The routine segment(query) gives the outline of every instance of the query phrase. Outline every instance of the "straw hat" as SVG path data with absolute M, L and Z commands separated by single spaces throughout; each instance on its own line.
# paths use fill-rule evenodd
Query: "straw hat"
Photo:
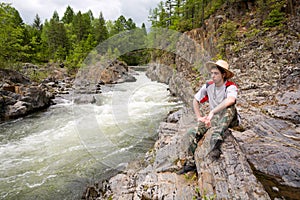
M 234 73 L 229 70 L 229 65 L 226 61 L 222 60 L 219 60 L 215 62 L 211 61 L 207 62 L 206 65 L 207 71 L 208 69 L 209 73 L 212 67 L 217 65 L 218 66 L 222 68 L 226 71 L 226 75 L 225 78 L 228 79 L 232 78 L 234 75 Z

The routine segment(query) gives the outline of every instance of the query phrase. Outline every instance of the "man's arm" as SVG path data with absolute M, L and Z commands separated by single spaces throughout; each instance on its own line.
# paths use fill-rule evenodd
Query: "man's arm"
M 203 115 L 202 117 L 200 111 L 200 107 L 199 103 L 195 97 L 193 100 L 193 106 L 196 117 L 198 122 L 200 121 L 205 122 Z

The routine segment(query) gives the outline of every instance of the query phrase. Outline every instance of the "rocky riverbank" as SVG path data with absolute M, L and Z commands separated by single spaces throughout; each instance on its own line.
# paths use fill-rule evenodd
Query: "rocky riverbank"
M 64 98 L 68 98 L 76 103 L 95 103 L 95 98 L 93 94 L 101 93 L 101 85 L 106 84 L 114 84 L 129 81 L 135 81 L 135 79 L 128 67 L 126 63 L 116 60 L 107 62 L 106 64 L 100 63 L 94 66 L 90 66 L 81 70 L 76 76 L 69 74 L 67 69 L 62 65 L 52 64 L 42 67 L 27 63 L 18 71 L 0 68 L 0 118 L 2 122 L 7 120 L 14 119 L 25 116 L 29 114 L 43 110 L 54 104 L 58 101 L 60 96 L 64 96 Z M 34 78 L 38 78 L 41 80 L 31 80 Z M 88 74 L 88 78 L 84 77 Z M 87 73 L 85 73 L 87 68 Z
M 199 199 L 203 198 L 224 199 L 277 199 L 299 199 L 300 193 L 300 141 L 300 120 L 300 92 L 299 39 L 300 21 L 299 16 L 292 16 L 288 22 L 283 24 L 284 28 L 264 31 L 259 31 L 261 21 L 255 18 L 255 5 L 250 3 L 246 8 L 251 10 L 241 10 L 238 3 L 232 3 L 230 7 L 226 5 L 206 21 L 206 27 L 193 30 L 184 34 L 196 42 L 199 46 L 191 46 L 184 41 L 177 43 L 177 55 L 164 54 L 154 63 L 150 65 L 147 75 L 154 80 L 160 81 L 168 84 L 171 93 L 180 97 L 187 104 L 185 108 L 177 114 L 179 120 L 171 120 L 161 123 L 158 132 L 158 139 L 153 149 L 145 156 L 144 167 L 130 168 L 107 181 L 106 187 L 90 187 L 95 193 L 86 193 L 84 199 Z M 194 115 L 190 109 L 193 95 L 197 89 L 205 80 L 205 75 L 202 66 L 210 58 L 205 55 L 216 56 L 219 36 L 218 30 L 228 19 L 238 24 L 238 32 L 236 36 L 239 43 L 233 43 L 226 46 L 226 54 L 235 74 L 234 81 L 238 84 L 239 92 L 237 107 L 242 119 L 243 130 L 229 130 L 224 142 L 221 146 L 221 157 L 217 160 L 210 159 L 207 155 L 207 144 L 210 138 L 210 131 L 199 143 L 195 155 L 197 170 L 196 174 L 176 175 L 176 170 L 180 169 L 182 162 L 186 157 L 186 147 L 184 135 L 188 129 L 195 126 Z M 249 36 L 245 32 L 251 27 L 256 27 L 259 33 Z M 295 12 L 299 12 L 299 3 L 297 8 Z M 233 14 L 225 16 L 224 12 Z
M 211 135 L 210 131 L 199 143 L 195 156 L 197 173 L 190 172 L 181 176 L 176 173 L 181 168 L 184 161 L 187 157 L 187 146 L 185 134 L 191 128 L 195 127 L 194 115 L 189 106 L 187 107 L 169 116 L 167 120 L 161 124 L 158 130 L 158 138 L 152 150 L 147 153 L 144 160 L 134 165 L 129 165 L 127 169 L 108 180 L 105 180 L 105 184 L 100 183 L 88 188 L 83 199 L 184 199 L 198 199 L 202 198 L 229 199 L 298 199 L 300 184 L 299 168 L 300 164 L 299 156 L 299 127 L 288 119 L 290 114 L 286 116 L 280 111 L 270 115 L 265 111 L 253 107 L 246 111 L 239 107 L 246 130 L 242 132 L 235 130 L 228 131 L 225 140 L 221 147 L 221 157 L 217 160 L 210 158 L 207 151 Z M 293 101 L 299 102 L 299 90 L 291 94 L 291 90 L 285 95 L 277 95 L 278 101 L 282 102 L 282 97 L 293 97 L 289 101 L 285 98 L 285 106 L 291 105 L 296 106 Z M 156 75 L 163 69 L 155 70 L 150 68 L 149 76 Z M 169 77 L 170 83 L 175 82 L 180 75 L 176 74 Z M 248 100 L 252 99 L 252 93 L 245 97 Z M 181 92 L 190 90 L 182 87 Z M 182 84 L 186 84 L 186 80 L 182 78 Z M 170 90 L 174 91 L 174 87 L 170 85 Z M 256 115 L 251 115 L 252 111 L 256 111 Z M 299 113 L 293 111 L 295 115 L 299 117 Z M 282 117 L 276 117 L 280 112 Z

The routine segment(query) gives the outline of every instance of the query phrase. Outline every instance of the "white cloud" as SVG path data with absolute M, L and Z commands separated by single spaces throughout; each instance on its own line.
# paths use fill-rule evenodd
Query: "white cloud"
M 150 8 L 156 7 L 160 0 L 107 0 L 51 0 L 47 1 L 43 0 L 2 0 L 2 2 L 7 3 L 11 3 L 19 12 L 24 22 L 28 24 L 32 24 L 36 14 L 38 14 L 43 21 L 51 18 L 55 10 L 57 11 L 60 17 L 63 17 L 65 11 L 68 5 L 72 7 L 75 13 L 79 11 L 84 12 L 91 10 L 96 18 L 98 17 L 100 12 L 102 12 L 106 20 L 116 20 L 121 14 L 127 18 L 132 18 L 135 23 L 140 27 L 143 22 L 149 27 L 148 17 Z
M 126 12 L 126 17 L 131 18 L 139 25 L 143 23 L 144 22 L 145 24 L 148 23 L 148 19 L 150 8 L 155 8 L 160 1 L 161 0 L 145 0 L 141 1 L 137 0 L 127 0 L 126 3 L 121 4 L 122 6 L 122 11 L 125 15 Z

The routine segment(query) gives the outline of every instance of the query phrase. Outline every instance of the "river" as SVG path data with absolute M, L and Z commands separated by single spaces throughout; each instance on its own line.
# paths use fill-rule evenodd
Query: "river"
M 182 105 L 168 93 L 166 85 L 151 81 L 146 77 L 144 72 L 138 72 L 136 76 L 137 81 L 108 86 L 103 86 L 103 93 L 95 95 L 96 104 L 74 104 L 72 98 L 61 99 L 57 104 L 52 106 L 45 111 L 33 114 L 29 116 L 0 124 L 0 199 L 16 199 L 20 200 L 35 199 L 80 199 L 85 187 L 104 177 L 108 176 L 110 172 L 124 169 L 129 161 L 142 158 L 145 154 L 154 144 L 159 123 L 165 118 L 170 111 L 178 108 Z

